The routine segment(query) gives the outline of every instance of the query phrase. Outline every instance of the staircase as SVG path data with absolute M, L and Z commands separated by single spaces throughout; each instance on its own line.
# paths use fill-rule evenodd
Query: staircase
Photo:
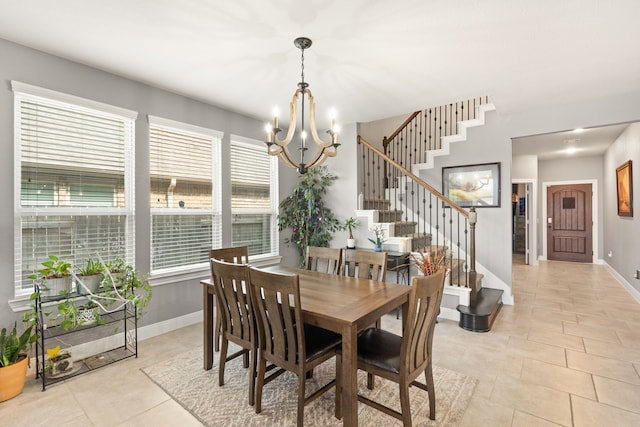
M 475 271 L 475 237 L 476 213 L 474 208 L 467 210 L 461 208 L 419 177 L 420 170 L 431 167 L 435 156 L 448 155 L 450 143 L 465 140 L 467 127 L 484 124 L 484 112 L 494 109 L 486 97 L 413 113 L 391 137 L 384 137 L 381 150 L 359 136 L 359 154 L 361 158 L 362 188 L 358 217 L 367 217 L 367 227 L 381 226 L 385 232 L 386 240 L 383 247 L 387 250 L 424 253 L 445 250 L 447 254 L 447 267 L 450 271 L 445 284 L 445 293 L 441 313 L 444 317 L 457 320 L 463 329 L 478 332 L 489 331 L 502 305 L 502 290 L 481 287 L 483 275 Z M 412 275 L 418 274 L 417 269 L 412 268 Z

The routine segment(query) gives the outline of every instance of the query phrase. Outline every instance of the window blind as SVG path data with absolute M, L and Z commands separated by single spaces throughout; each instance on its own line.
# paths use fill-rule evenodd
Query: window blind
M 106 262 L 118 256 L 133 264 L 134 257 L 133 236 L 134 231 L 133 198 L 133 141 L 135 113 L 102 104 L 31 86 L 13 82 L 15 107 L 16 202 L 15 247 L 16 258 L 15 269 L 16 297 L 32 292 L 32 280 L 27 277 L 42 267 L 41 262 L 53 255 L 70 262 L 77 267 L 82 267 L 88 258 L 98 255 Z
M 221 237 L 220 192 L 220 170 L 219 165 L 221 133 L 216 131 L 155 117 L 149 118 L 151 192 L 150 197 L 152 230 L 151 261 L 153 273 L 177 271 L 207 264 L 209 248 L 220 246 Z
M 230 160 L 232 195 L 231 199 L 232 215 L 232 242 L 233 246 L 248 245 L 250 256 L 276 254 L 277 250 L 276 218 L 277 214 L 277 174 L 276 159 L 268 154 L 263 143 L 232 135 Z

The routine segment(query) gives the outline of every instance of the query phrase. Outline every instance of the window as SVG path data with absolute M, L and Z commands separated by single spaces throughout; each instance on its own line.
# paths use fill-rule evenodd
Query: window
M 133 149 L 135 112 L 21 83 L 14 81 L 15 135 L 15 292 L 16 298 L 32 292 L 33 281 L 27 277 L 40 268 L 49 255 L 55 255 L 77 265 L 82 265 L 88 257 L 98 255 L 106 262 L 118 256 L 130 263 L 134 261 L 134 213 L 133 194 L 134 154 Z
M 201 268 L 208 262 L 208 249 L 220 246 L 221 238 L 220 186 L 221 176 L 219 164 L 221 132 L 190 125 L 156 117 L 149 117 L 150 129 L 150 169 L 151 189 L 150 196 L 152 237 L 151 248 L 151 269 L 154 274 Z
M 274 255 L 278 254 L 277 221 L 278 195 L 277 158 L 268 155 L 264 143 L 232 135 L 231 140 L 232 232 L 232 245 L 248 245 L 250 256 L 263 255 Z

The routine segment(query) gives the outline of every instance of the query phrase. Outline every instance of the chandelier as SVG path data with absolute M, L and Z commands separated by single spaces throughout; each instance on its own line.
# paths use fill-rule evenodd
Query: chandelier
M 319 137 L 315 121 L 315 102 L 308 83 L 304 81 L 304 50 L 309 48 L 312 44 L 311 39 L 304 37 L 294 39 L 294 45 L 301 50 L 301 79 L 290 103 L 290 110 L 289 127 L 284 139 L 279 139 L 278 134 L 283 130 L 278 125 L 278 111 L 274 111 L 273 122 L 266 125 L 267 138 L 266 142 L 269 155 L 278 156 L 281 162 L 290 167 L 296 168 L 299 174 L 305 174 L 308 170 L 319 166 L 328 158 L 336 155 L 338 145 L 338 131 L 335 125 L 335 117 L 330 118 L 330 127 L 326 132 L 329 136 L 329 141 L 324 141 Z M 299 162 L 294 161 L 289 146 L 295 134 L 297 122 L 297 112 L 299 97 L 301 108 L 301 130 L 299 140 Z M 308 137 L 310 133 L 312 141 L 316 146 L 314 157 L 305 159 L 309 144 Z M 305 115 L 305 99 L 308 103 L 308 133 L 306 127 L 307 123 Z

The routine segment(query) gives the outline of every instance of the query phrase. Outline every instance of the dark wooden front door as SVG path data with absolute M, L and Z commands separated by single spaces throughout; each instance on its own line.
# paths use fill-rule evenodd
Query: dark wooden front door
M 592 237 L 592 184 L 552 185 L 547 188 L 547 231 L 548 259 L 562 261 L 593 262 Z

